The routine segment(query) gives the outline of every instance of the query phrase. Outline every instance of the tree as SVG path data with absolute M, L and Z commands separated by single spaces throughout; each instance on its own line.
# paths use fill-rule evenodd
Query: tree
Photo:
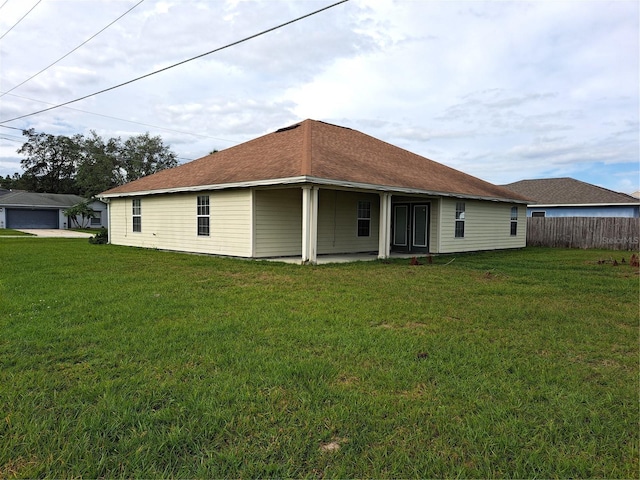
M 29 189 L 38 192 L 61 193 L 79 193 L 75 181 L 76 169 L 81 157 L 81 149 L 82 135 L 77 135 L 73 137 L 59 136 L 42 133 L 35 133 L 34 129 L 23 131 L 23 135 L 27 137 L 27 141 L 17 152 L 28 156 L 20 162 L 26 176 L 34 181 Z
M 151 137 L 148 132 L 144 134 L 132 137 L 125 141 L 120 153 L 120 165 L 124 174 L 123 184 L 168 168 L 172 168 L 178 165 L 177 157 L 175 153 L 171 151 L 169 147 L 164 145 L 160 136 Z
M 71 137 L 37 133 L 33 129 L 22 132 L 29 139 L 17 152 L 27 156 L 20 162 L 25 172 L 21 175 L 16 173 L 13 177 L 0 178 L 0 187 L 52 193 L 75 193 L 90 198 L 108 189 L 178 165 L 177 155 L 164 145 L 160 136 L 152 137 L 147 133 L 129 138 L 123 143 L 119 137 L 104 140 L 94 130 L 86 139 L 82 134 Z
M 119 153 L 122 147 L 122 143 L 120 138 L 112 138 L 105 142 L 95 131 L 91 131 L 91 135 L 84 139 L 82 146 L 82 158 L 78 167 L 77 172 L 76 181 L 81 195 L 89 198 L 93 197 L 99 193 L 124 183 L 123 176 L 120 167 Z
M 63 213 L 69 220 L 69 224 L 74 226 L 77 228 L 85 228 L 89 226 L 88 220 L 95 217 L 95 213 L 89 206 L 89 201 L 85 201 L 77 204 L 69 208 L 64 210 Z M 79 222 L 78 217 L 82 218 Z
M 37 183 L 37 181 L 33 175 L 25 174 L 21 175 L 16 172 L 11 176 L 7 175 L 5 178 L 0 177 L 0 188 L 11 190 L 34 190 Z

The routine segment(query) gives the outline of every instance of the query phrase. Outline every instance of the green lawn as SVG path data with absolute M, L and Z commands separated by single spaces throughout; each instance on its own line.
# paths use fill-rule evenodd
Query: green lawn
M 2 228 L 1 230 L 0 228 L 0 237 L 3 236 L 33 236 L 32 234 L 23 232 L 18 230 L 10 229 L 6 228 Z
M 243 478 L 268 477 L 431 478 L 639 478 L 639 277 L 626 252 L 542 249 L 434 257 L 432 265 L 411 266 L 408 261 L 356 263 L 313 267 L 197 256 L 106 245 L 91 245 L 84 239 L 1 239 L 0 247 L 0 477 Z

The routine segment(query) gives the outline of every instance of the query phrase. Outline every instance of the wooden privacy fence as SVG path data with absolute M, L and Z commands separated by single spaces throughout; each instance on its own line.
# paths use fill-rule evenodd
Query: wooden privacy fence
M 634 218 L 573 217 L 528 217 L 527 222 L 527 246 L 565 247 L 572 248 L 596 248 L 616 250 L 629 250 L 638 251 L 640 244 L 640 219 Z

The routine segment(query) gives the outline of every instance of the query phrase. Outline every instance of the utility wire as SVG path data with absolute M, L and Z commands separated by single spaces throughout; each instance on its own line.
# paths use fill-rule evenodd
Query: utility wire
M 108 115 L 92 112 L 71 107 L 65 106 L 64 108 L 75 111 L 96 116 L 139 125 L 167 131 L 177 133 L 189 135 L 237 144 L 238 142 L 231 140 L 214 137 L 207 135 L 201 134 L 180 130 L 173 129 L 150 124 L 130 120 Z M 47 102 L 14 94 L 9 94 L 8 92 L 0 93 L 1 94 L 7 93 L 9 96 L 49 105 L 54 105 L 54 104 Z M 0 127 L 7 128 L 12 128 L 18 130 L 25 130 L 18 128 L 4 125 L 0 125 Z
M 22 143 L 26 142 L 25 141 L 22 137 L 20 137 L 4 134 L 0 134 L 0 139 Z
M 1 6 L 0 4 L 0 9 L 1 9 L 7 4 L 9 0 L 5 0 L 3 4 Z
M 38 0 L 38 2 L 21 18 L 6 32 L 0 37 L 0 41 L 27 16 L 31 13 L 32 10 L 36 8 L 37 5 L 41 3 L 42 0 Z
M 31 80 L 56 64 L 77 50 L 97 36 L 103 32 L 122 18 L 129 13 L 138 6 L 146 0 L 140 0 L 139 2 L 117 18 L 99 31 L 95 34 L 83 42 L 72 50 L 49 65 L 35 74 L 28 78 L 22 82 L 16 85 L 7 91 L 0 94 L 0 98 L 1 97 L 21 86 Z
M 234 42 L 188 59 L 163 68 L 133 79 L 122 83 L 76 99 L 69 101 L 44 109 L 34 112 L 9 119 L 0 121 L 0 124 L 9 122 L 35 115 L 42 113 L 83 100 L 118 88 L 187 63 L 231 47 L 248 41 L 271 32 L 307 18 L 327 10 L 343 3 L 345 3 L 350 0 L 341 0 L 335 3 L 294 19 Z

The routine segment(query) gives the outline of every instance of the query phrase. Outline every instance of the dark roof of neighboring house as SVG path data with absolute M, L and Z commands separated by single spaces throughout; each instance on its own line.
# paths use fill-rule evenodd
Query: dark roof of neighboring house
M 563 205 L 596 204 L 638 203 L 638 199 L 626 194 L 617 192 L 571 178 L 553 178 L 547 179 L 524 180 L 502 186 L 543 205 Z
M 23 191 L 12 191 L 8 193 L 0 196 L 0 205 L 6 206 L 29 207 L 69 208 L 85 200 L 85 199 L 77 195 L 67 194 L 60 194 L 38 193 Z
M 331 182 L 343 182 L 415 190 L 432 193 L 450 194 L 480 198 L 503 199 L 522 201 L 526 199 L 510 191 L 352 129 L 312 120 L 306 120 L 291 126 L 171 169 L 165 170 L 104 192 L 100 195 L 113 195 L 160 191 L 177 191 L 188 188 L 265 181 L 301 177 L 311 182 L 315 179 L 322 179 Z

